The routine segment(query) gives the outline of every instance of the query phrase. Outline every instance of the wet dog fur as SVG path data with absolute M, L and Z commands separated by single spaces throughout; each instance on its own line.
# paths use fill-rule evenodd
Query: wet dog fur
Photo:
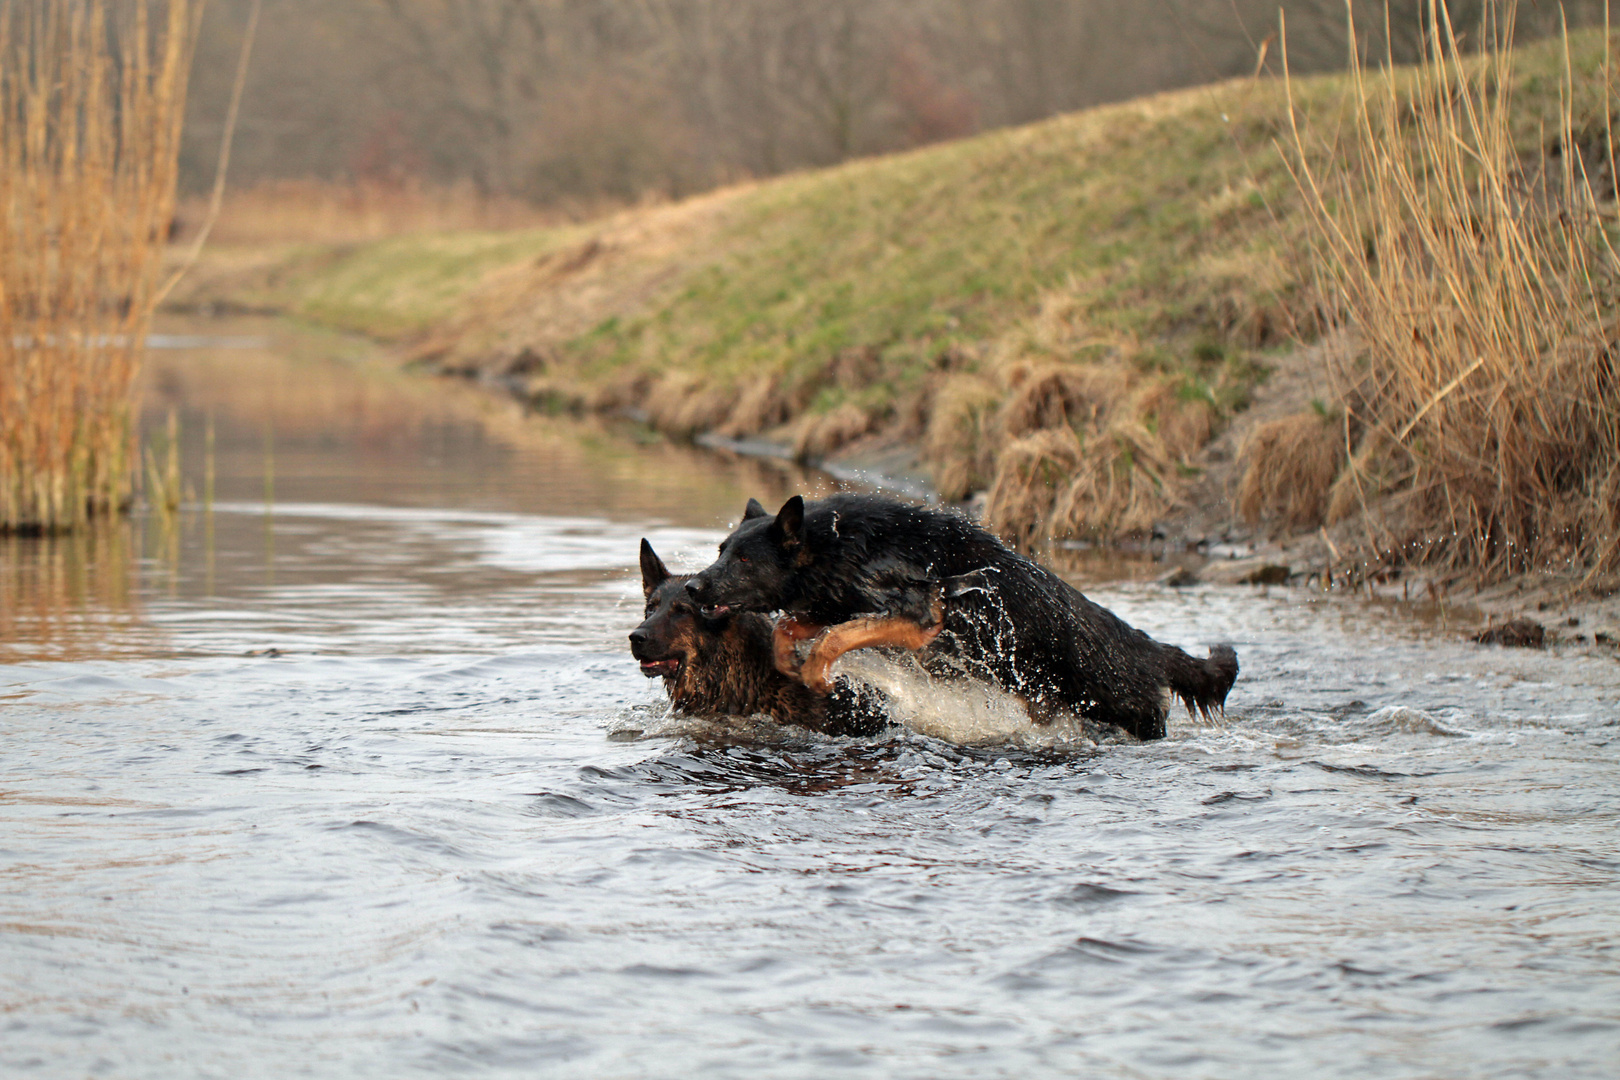
M 672 575 L 645 538 L 639 552 L 646 606 L 646 619 L 629 635 L 632 652 L 647 677 L 661 677 L 675 708 L 688 715 L 714 717 L 768 714 L 773 720 L 836 736 L 872 735 L 888 723 L 880 692 L 842 679 L 827 693 L 814 692 L 800 680 L 779 671 L 775 662 L 772 620 L 765 615 L 739 611 L 705 619 L 685 588 L 689 575 Z
M 1218 644 L 1203 661 L 1135 629 L 1032 560 L 1013 552 L 990 533 L 958 514 L 871 495 L 840 494 L 808 503 L 795 495 L 774 516 L 752 499 L 741 524 L 721 545 L 718 561 L 687 581 L 684 588 L 706 618 L 782 611 L 777 637 L 812 637 L 832 628 L 813 643 L 800 678 L 823 685 L 827 668 L 853 639 L 856 647 L 896 643 L 907 633 L 934 634 L 919 654 L 928 669 L 988 679 L 1022 698 L 1038 724 L 1067 713 L 1118 726 L 1141 740 L 1163 738 L 1170 694 L 1205 717 L 1222 708 L 1239 670 L 1235 650 Z M 864 632 L 838 638 L 854 624 Z

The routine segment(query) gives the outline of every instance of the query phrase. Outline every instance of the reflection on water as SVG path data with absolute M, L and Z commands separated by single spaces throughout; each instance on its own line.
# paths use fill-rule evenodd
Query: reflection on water
M 831 740 L 748 720 L 723 726 L 672 719 L 623 646 L 640 610 L 635 541 L 645 535 L 681 569 L 698 566 L 749 495 L 772 501 L 814 479 L 635 438 L 588 424 L 537 420 L 468 388 L 393 374 L 329 341 L 278 337 L 278 349 L 158 354 L 149 376 L 152 424 L 180 410 L 185 476 L 205 489 L 208 418 L 215 426 L 215 501 L 54 541 L 0 540 L 0 923 L 0 1075 L 13 1076 L 1114 1077 L 1609 1077 L 1620 1054 L 1619 664 L 1581 652 L 1512 652 L 1437 635 L 1402 611 L 1287 589 L 1167 588 L 1126 575 L 1087 591 L 1135 624 L 1191 650 L 1230 639 L 1245 667 L 1223 724 L 1176 723 L 1163 743 L 1098 747 L 1007 727 L 997 707 L 924 687 L 898 704 L 910 723 L 866 740 Z
M 631 427 L 553 417 L 539 421 L 514 402 L 455 381 L 397 372 L 342 340 L 275 334 L 276 350 L 163 351 L 151 354 L 146 374 L 149 427 L 159 426 L 171 407 L 181 412 L 186 475 L 203 476 L 203 438 L 209 416 L 216 420 L 217 496 L 221 501 L 264 502 L 268 478 L 279 503 L 339 502 L 377 506 L 472 509 L 537 514 L 572 514 L 624 520 L 653 518 L 710 528 L 734 519 L 749 496 L 771 499 L 808 487 L 825 490 L 825 478 L 799 469 L 743 458 L 717 459 L 712 453 L 647 436 Z
M 170 347 L 150 354 L 145 375 L 145 428 L 160 446 L 171 415 L 179 419 L 184 506 L 178 514 L 146 512 L 66 538 L 0 537 L 0 660 L 277 649 L 463 648 L 475 640 L 511 644 L 555 632 L 570 641 L 609 634 L 601 619 L 582 627 L 573 615 L 623 574 L 643 534 L 674 555 L 708 548 L 750 497 L 777 500 L 797 491 L 826 492 L 828 478 L 796 467 L 672 445 L 631 426 L 562 418 L 536 419 L 512 401 L 465 385 L 399 372 L 353 341 L 243 319 L 222 349 Z M 211 325 L 179 323 L 171 342 L 196 345 L 210 340 Z M 423 630 L 412 618 L 427 612 L 444 634 Z
M 0 660 L 41 657 L 68 659 L 92 655 L 136 632 L 138 607 L 136 577 L 139 543 L 137 530 L 129 521 L 100 519 L 84 531 L 61 537 L 41 538 L 0 534 Z

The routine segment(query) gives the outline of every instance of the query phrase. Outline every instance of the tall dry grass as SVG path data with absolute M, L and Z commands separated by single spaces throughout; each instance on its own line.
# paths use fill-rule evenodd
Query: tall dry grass
M 1292 131 L 1296 177 L 1313 222 L 1317 279 L 1336 320 L 1349 329 L 1354 343 L 1334 374 L 1356 436 L 1326 509 L 1329 520 L 1362 514 L 1371 546 L 1398 557 L 1440 562 L 1490 576 L 1554 567 L 1597 573 L 1620 570 L 1620 371 L 1615 350 L 1616 255 L 1606 230 L 1613 216 L 1612 80 L 1605 54 L 1602 119 L 1576 128 L 1572 100 L 1580 87 L 1567 58 L 1561 115 L 1546 129 L 1515 128 L 1511 3 L 1488 6 L 1476 56 L 1465 56 L 1443 6 L 1430 1 L 1429 60 L 1411 72 L 1365 76 L 1356 60 L 1350 137 L 1329 167 L 1297 121 Z
M 157 6 L 138 0 L 109 9 L 104 0 L 31 0 L 0 3 L 0 531 L 52 531 L 80 526 L 88 517 L 128 505 L 134 473 L 132 395 L 174 201 L 177 156 L 189 69 L 200 4 L 176 0 Z

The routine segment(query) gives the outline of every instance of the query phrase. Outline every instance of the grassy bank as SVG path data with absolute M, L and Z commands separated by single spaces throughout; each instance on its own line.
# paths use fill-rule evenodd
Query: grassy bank
M 308 322 L 392 342 L 419 336 L 453 316 L 461 302 L 493 271 L 513 267 L 553 249 L 566 238 L 567 230 L 537 228 L 513 231 L 465 231 L 396 236 L 363 243 L 293 243 L 264 241 L 248 245 L 214 245 L 172 293 L 166 306 L 179 311 L 208 310 L 287 314 Z
M 1019 543 L 1140 533 L 1174 511 L 1210 465 L 1205 447 L 1238 419 L 1267 376 L 1344 312 L 1316 271 L 1321 252 L 1293 175 L 1287 95 L 1281 82 L 1262 78 L 1164 95 L 899 155 L 717 192 L 682 204 L 647 207 L 586 225 L 503 234 L 456 234 L 216 257 L 215 273 L 198 279 L 191 296 L 277 310 L 407 343 L 414 357 L 445 369 L 501 375 L 546 408 L 636 409 L 669 434 L 768 435 L 812 458 L 880 439 L 913 441 L 946 498 L 987 491 L 990 521 Z M 1564 52 L 1553 42 L 1519 52 L 1510 139 L 1526 161 L 1557 153 Z M 1293 107 L 1305 126 L 1303 153 L 1314 169 L 1329 170 L 1355 132 L 1351 79 L 1333 76 L 1294 83 Z M 1590 35 L 1574 41 L 1575 126 L 1589 141 L 1604 131 L 1605 94 L 1596 92 L 1604 42 Z M 1325 509 L 1255 495 L 1252 513 L 1279 523 L 1314 528 Z M 1313 411 L 1325 427 L 1343 402 L 1321 401 Z

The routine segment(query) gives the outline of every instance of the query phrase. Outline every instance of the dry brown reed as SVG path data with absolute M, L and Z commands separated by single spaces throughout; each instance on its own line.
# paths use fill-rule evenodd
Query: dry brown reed
M 155 436 L 145 451 L 145 501 L 166 525 L 171 524 L 182 503 L 182 482 L 180 470 L 180 433 L 177 409 L 170 409 L 166 428 L 160 437 Z
M 607 212 L 611 206 L 543 210 L 520 199 L 483 193 L 470 184 L 435 185 L 417 179 L 332 181 L 312 179 L 277 179 L 226 191 L 209 240 L 216 245 L 233 246 L 310 242 L 333 243 L 359 242 L 406 234 L 463 230 L 504 230 L 560 223 Z M 196 232 L 206 219 L 209 199 L 203 195 L 182 199 L 176 217 L 181 240 Z
M 131 400 L 174 199 L 177 155 L 198 6 L 187 0 L 170 0 L 155 14 L 145 0 L 118 6 L 116 19 L 101 0 L 42 0 L 0 6 L 0 531 L 49 531 L 75 527 L 91 516 L 128 505 L 134 468 Z
M 1487 577 L 1556 566 L 1603 573 L 1620 567 L 1620 375 L 1613 333 L 1616 258 L 1602 227 L 1605 212 L 1582 155 L 1588 141 L 1614 176 L 1609 104 L 1592 131 L 1576 139 L 1568 58 L 1562 116 L 1526 157 L 1514 140 L 1510 41 L 1514 5 L 1488 5 L 1479 57 L 1464 58 L 1443 6 L 1430 2 L 1429 60 L 1408 75 L 1354 76 L 1353 136 L 1328 170 L 1311 167 L 1322 159 L 1296 121 L 1292 141 L 1295 174 L 1313 221 L 1317 276 L 1338 321 L 1350 328 L 1360 346 L 1336 368 L 1338 387 L 1362 434 L 1333 495 L 1336 510 L 1360 509 L 1372 547 L 1470 569 Z M 1612 101 L 1607 58 L 1602 73 Z

